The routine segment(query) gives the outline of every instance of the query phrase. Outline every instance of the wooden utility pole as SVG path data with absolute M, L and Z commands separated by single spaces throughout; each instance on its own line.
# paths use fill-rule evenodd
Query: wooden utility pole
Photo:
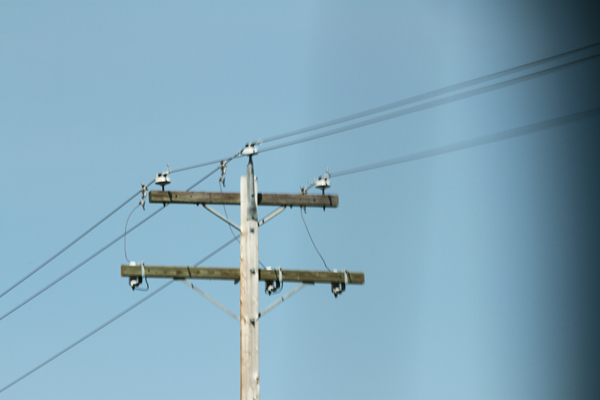
M 259 350 L 259 280 L 268 283 L 288 281 L 307 283 L 330 283 L 335 297 L 342 292 L 347 284 L 364 284 L 364 274 L 359 272 L 341 272 L 294 270 L 259 270 L 258 243 L 258 227 L 288 206 L 311 207 L 337 207 L 339 203 L 338 195 L 318 195 L 262 194 L 257 192 L 257 183 L 253 169 L 252 156 L 250 156 L 245 176 L 241 176 L 239 193 L 150 191 L 149 196 L 150 203 L 171 203 L 203 205 L 209 211 L 240 231 L 240 268 L 227 268 L 125 265 L 121 265 L 121 275 L 131 279 L 139 285 L 142 276 L 148 277 L 180 279 L 226 279 L 240 282 L 240 314 L 241 400 L 260 400 Z M 239 227 L 207 206 L 207 204 L 239 204 L 241 220 Z M 280 208 L 259 222 L 257 209 L 258 205 L 280 206 Z
M 259 373 L 259 332 L 258 283 L 259 279 L 258 246 L 257 184 L 253 171 L 252 158 L 250 156 L 246 177 L 241 177 L 240 190 L 241 229 L 240 244 L 240 323 L 241 345 L 241 400 L 258 400 L 260 396 Z

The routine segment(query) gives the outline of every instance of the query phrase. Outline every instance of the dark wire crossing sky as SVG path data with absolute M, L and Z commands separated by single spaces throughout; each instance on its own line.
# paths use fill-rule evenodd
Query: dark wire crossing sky
M 101 220 L 169 164 L 173 170 L 171 189 L 192 190 L 219 191 L 218 164 L 187 169 L 235 155 L 246 143 L 266 139 L 254 161 L 260 191 L 294 193 L 330 168 L 332 191 L 341 197 L 338 210 L 309 210 L 303 217 L 328 268 L 366 272 L 366 283 L 334 299 L 327 286 L 308 287 L 261 320 L 261 390 L 263 397 L 330 398 L 332 391 L 343 398 L 557 399 L 598 397 L 600 387 L 594 374 L 600 361 L 597 280 L 599 204 L 599 60 L 576 61 L 597 54 L 599 9 L 591 4 L 567 2 L 434 2 L 357 4 L 310 2 L 294 4 L 142 4 L 127 1 L 82 4 L 4 3 L 0 6 L 1 133 L 0 166 L 5 173 L 1 236 L 3 254 L 0 317 L 68 272 L 68 276 L 0 321 L 1 389 L 138 303 L 145 294 L 132 291 L 118 269 L 126 261 L 120 241 L 70 273 L 71 269 L 120 235 L 138 195 L 44 267 L 43 263 Z M 239 394 L 239 325 L 184 285 L 171 285 L 0 394 L 7 398 L 232 398 Z M 127 235 L 127 258 L 152 264 L 189 265 L 233 239 L 227 226 L 200 207 L 169 207 Z M 299 270 L 325 268 L 295 210 L 287 210 L 260 230 L 260 258 L 268 265 Z M 233 311 L 239 307 L 239 287 L 221 282 L 198 282 L 198 286 Z M 246 159 L 229 161 L 224 191 L 237 191 Z M 239 262 L 238 246 L 230 245 L 207 261 L 213 266 L 236 266 Z M 503 77 L 494 74 L 583 48 L 587 49 Z M 129 226 L 135 226 L 163 206 L 147 204 L 132 214 Z M 488 76 L 494 78 L 467 88 L 462 83 Z M 239 208 L 230 207 L 227 216 L 237 221 Z M 149 280 L 151 292 L 166 282 Z M 143 385 L 130 381 L 132 375 L 145 377 Z M 274 300 L 265 295 L 259 299 L 264 307 Z M 39 266 L 39 271 L 5 292 Z

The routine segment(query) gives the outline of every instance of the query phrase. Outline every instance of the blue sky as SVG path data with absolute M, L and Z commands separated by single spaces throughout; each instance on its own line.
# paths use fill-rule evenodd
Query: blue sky
M 174 169 L 231 156 L 249 142 L 305 127 L 600 42 L 599 9 L 590 2 L 541 1 L 289 2 L 36 2 L 3 1 L 0 5 L 0 168 L 3 174 L 0 240 L 2 252 L 0 292 L 6 289 L 70 242 L 170 165 Z M 600 237 L 598 116 L 503 141 L 367 172 L 333 178 L 331 192 L 340 195 L 339 209 L 307 211 L 305 218 L 314 239 L 330 268 L 365 271 L 366 281 L 335 299 L 326 284 L 306 288 L 260 321 L 261 396 L 265 398 L 430 399 L 533 399 L 596 398 L 599 393 L 598 244 Z M 143 304 L 1 394 L 4 399 L 235 398 L 239 395 L 239 324 L 178 281 Z M 260 192 L 295 192 L 330 168 L 332 173 L 600 107 L 600 60 L 593 59 L 526 82 L 324 138 L 257 155 L 254 162 Z M 5 386 L 146 295 L 131 291 L 119 272 L 125 257 L 121 241 L 0 322 L 0 388 Z M 228 227 L 199 206 L 171 205 L 127 237 L 128 258 L 150 264 L 191 265 L 232 238 Z M 260 259 L 267 265 L 316 270 L 325 269 L 307 235 L 297 209 L 287 210 L 260 229 Z M 82 240 L 0 300 L 1 315 L 120 235 L 137 198 Z M 199 281 L 198 286 L 238 313 L 240 288 L 229 282 Z M 171 190 L 184 190 L 211 170 L 209 166 L 171 175 Z M 239 248 L 233 244 L 202 265 L 232 267 L 239 265 Z M 225 191 L 238 191 L 245 159 L 229 163 Z M 153 204 L 132 213 L 131 226 L 162 206 Z M 217 173 L 198 186 L 197 191 L 219 191 Z M 261 310 L 276 299 L 261 294 Z M 239 207 L 227 210 L 232 220 L 239 220 Z M 164 281 L 150 280 L 151 291 Z M 557 61 L 531 71 L 559 65 Z

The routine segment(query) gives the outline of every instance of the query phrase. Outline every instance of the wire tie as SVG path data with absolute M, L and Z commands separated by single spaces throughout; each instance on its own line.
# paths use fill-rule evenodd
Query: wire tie
M 219 182 L 223 182 L 222 183 L 225 188 L 225 179 L 227 167 L 227 162 L 226 160 L 222 160 L 220 163 L 221 177 L 219 178 Z
M 143 183 L 140 185 L 142 186 L 140 190 L 142 194 L 142 198 L 139 203 L 145 211 L 145 199 L 147 196 L 147 186 Z

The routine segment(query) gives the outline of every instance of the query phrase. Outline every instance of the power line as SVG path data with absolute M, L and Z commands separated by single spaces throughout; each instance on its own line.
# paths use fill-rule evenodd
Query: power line
M 171 280 L 160 287 L 142 299 L 130 306 L 95 329 L 45 361 L 2 388 L 0 392 L 1 393 L 27 377 L 52 361 L 104 328 L 112 323 L 161 291 L 174 282 L 176 280 Z M 222 250 L 230 244 L 235 241 L 235 238 L 230 240 L 206 256 L 195 264 L 195 267 L 207 260 Z
M 139 191 L 133 195 L 112 211 L 87 230 L 47 260 L 33 270 L 10 287 L 3 292 L 0 296 L 1 298 L 37 272 L 56 258 L 71 247 L 88 234 L 101 224 L 118 211 L 138 195 Z
M 127 234 L 131 232 L 153 217 L 160 212 L 167 206 L 160 208 L 131 228 L 111 241 L 99 250 L 83 261 L 37 292 L 2 316 L 0 317 L 0 321 L 19 309 L 38 296 L 62 280 L 110 247 L 121 239 Z M 189 188 L 187 191 L 189 190 L 208 178 L 218 170 L 218 169 L 213 170 L 206 175 Z
M 595 54 L 581 59 L 512 79 L 480 88 L 475 89 L 428 102 L 365 120 L 323 132 L 315 134 L 299 139 L 261 149 L 262 153 L 322 138 L 362 127 L 395 118 L 446 104 L 503 88 L 556 72 L 576 64 L 591 60 L 600 57 L 600 54 Z
M 524 70 L 529 69 L 579 53 L 600 46 L 599 42 L 556 55 L 494 73 L 428 92 L 405 99 L 397 101 L 356 113 L 299 129 L 269 137 L 258 142 L 262 143 L 266 143 L 339 124 L 411 104 L 446 94 L 472 86 L 503 77 Z M 227 158 L 222 158 L 211 161 L 171 170 L 171 173 L 176 173 L 219 163 Z M 228 159 L 229 160 L 240 157 L 239 151 L 236 155 Z M 266 152 L 275 148 L 268 148 Z
M 235 241 L 239 238 L 239 235 L 236 236 L 215 250 L 205 257 L 194 264 L 194 267 L 197 267 L 204 262 L 222 250 Z
M 229 157 L 225 157 L 208 162 L 206 162 L 176 169 L 171 170 L 171 174 L 202 167 L 210 165 L 222 163 L 220 162 L 224 161 L 228 162 L 230 161 L 241 156 L 241 150 L 233 156 Z
M 300 207 L 300 214 L 305 227 L 309 237 L 317 253 L 320 257 L 325 267 L 328 271 L 331 271 L 327 265 L 323 257 L 319 251 L 310 233 L 306 223 L 302 214 L 302 207 Z
M 83 233 L 67 245 L 41 264 L 10 287 L 0 294 L 0 298 L 4 296 L 51 262 L 82 239 L 132 200 L 137 196 L 140 191 L 139 189 L 135 194 L 130 197 Z M 175 173 L 195 168 L 211 165 L 219 162 L 223 159 L 219 160 L 213 161 L 186 167 L 173 170 L 169 173 Z M 233 159 L 238 157 L 239 153 L 231 157 L 227 158 L 227 162 Z M 203 181 L 202 179 L 190 187 L 188 191 Z M 148 187 L 154 182 L 154 179 L 144 186 Z
M 125 232 L 114 239 L 99 250 L 94 253 L 83 261 L 62 275 L 18 305 L 5 314 L 1 318 L 0 316 L 0 321 L 4 319 L 50 288 L 62 280 L 110 247 L 124 237 Z M 128 234 L 157 214 L 162 211 L 164 207 L 157 210 L 127 231 Z
M 562 125 L 579 121 L 600 115 L 600 107 L 567 115 L 500 132 L 477 138 L 467 140 L 433 149 L 415 153 L 353 168 L 346 169 L 336 173 L 332 173 L 331 177 L 339 177 L 404 163 L 466 149 L 522 136 Z
M 533 68 L 549 62 L 558 60 L 574 54 L 582 52 L 600 46 L 599 42 L 556 55 L 487 75 L 469 80 L 408 98 L 335 119 L 273 136 L 259 141 L 261 143 L 266 143 L 335 125 L 393 109 L 449 93 L 492 80 L 524 70 Z M 235 156 L 228 158 L 221 158 L 172 170 L 170 173 L 176 173 L 219 163 L 226 159 L 229 161 L 240 156 L 240 151 Z
M 171 170 L 171 173 L 176 173 L 188 170 L 202 167 L 220 163 L 222 161 L 227 158 L 220 158 L 222 159 L 215 160 L 208 162 L 192 165 L 185 167 L 184 167 L 177 169 Z M 229 158 L 228 161 L 234 158 L 236 158 L 236 156 Z
M 123 238 L 124 246 L 124 254 L 125 258 L 129 264 L 130 261 L 127 256 L 126 236 L 127 232 L 127 228 L 129 220 L 132 215 L 137 209 L 140 205 L 141 204 L 139 204 L 135 206 L 130 213 L 126 221 Z
M 293 136 L 311 131 L 328 127 L 393 109 L 415 103 L 419 101 L 425 100 L 492 80 L 524 70 L 528 69 L 581 52 L 600 46 L 600 42 L 593 44 L 533 62 L 528 63 L 484 76 L 428 92 L 405 99 L 397 101 L 356 113 L 314 125 L 273 136 L 263 140 L 262 143 L 266 143 Z
M 173 280 L 166 283 L 142 299 L 107 321 L 78 340 L 34 368 L 2 388 L 0 392 L 1 393 L 49 363 L 88 338 L 107 326 L 138 306 L 161 291 L 174 282 Z

